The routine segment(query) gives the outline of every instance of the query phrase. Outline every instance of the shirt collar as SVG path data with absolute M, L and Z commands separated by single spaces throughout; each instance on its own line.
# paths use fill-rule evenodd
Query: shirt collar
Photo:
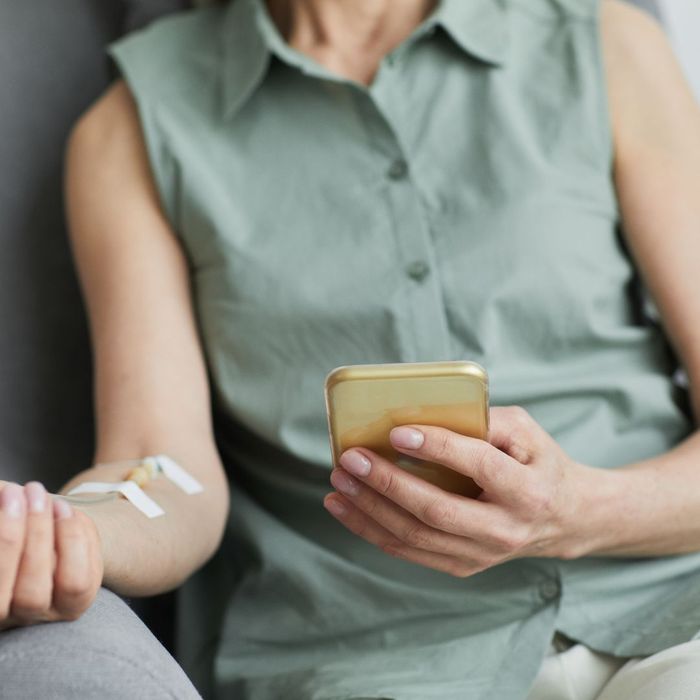
M 304 71 L 331 76 L 311 60 L 291 49 L 282 38 L 268 14 L 263 0 L 232 0 L 226 8 L 222 26 L 223 58 L 222 108 L 225 119 L 233 116 L 251 95 L 263 79 L 273 54 Z M 490 65 L 499 66 L 505 62 L 508 43 L 506 10 L 502 0 L 440 0 L 436 9 L 421 27 L 421 31 L 440 25 L 464 52 Z
M 442 26 L 459 47 L 466 53 L 488 64 L 499 66 L 505 62 L 508 48 L 508 18 L 504 0 L 442 0 L 430 19 Z
M 222 26 L 221 39 L 223 46 L 222 105 L 224 118 L 232 117 L 250 96 L 262 79 L 267 69 L 270 59 L 270 50 L 265 37 L 258 25 L 258 9 L 252 0 L 231 0 L 225 11 Z

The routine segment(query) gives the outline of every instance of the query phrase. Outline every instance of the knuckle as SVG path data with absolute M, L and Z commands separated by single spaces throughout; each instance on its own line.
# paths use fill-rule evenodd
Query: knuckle
M 409 525 L 401 537 L 402 541 L 412 547 L 422 549 L 427 548 L 430 544 L 432 539 L 428 530 L 421 523 L 417 523 Z
M 508 406 L 508 416 L 511 423 L 516 426 L 527 428 L 530 424 L 532 419 L 528 411 L 521 406 L 518 405 Z
M 450 433 L 446 430 L 439 430 L 435 436 L 432 452 L 435 458 L 439 461 L 449 456 L 451 449 L 451 444 Z
M 368 516 L 374 519 L 379 510 L 380 503 L 379 499 L 375 497 L 369 492 L 364 498 L 357 502 L 358 507 Z
M 437 529 L 448 531 L 454 529 L 455 515 L 454 507 L 450 504 L 446 503 L 444 499 L 440 498 L 436 498 L 427 505 L 424 510 L 422 516 L 422 520 L 428 525 Z
M 406 552 L 400 543 L 390 541 L 385 543 L 380 544 L 379 547 L 383 552 L 395 558 L 400 559 L 405 559 L 407 555 Z
M 498 550 L 509 553 L 519 550 L 525 544 L 526 538 L 526 533 L 524 528 L 510 526 L 502 529 L 494 534 L 493 543 Z
M 476 467 L 481 471 L 490 465 L 492 452 L 491 447 L 487 442 L 478 446 L 475 451 L 474 458 Z
M 527 504 L 527 520 L 534 521 L 548 517 L 554 507 L 554 493 L 550 485 L 541 481 L 530 478 L 522 481 L 520 491 L 523 503 Z
M 476 447 L 473 457 L 473 468 L 476 474 L 483 477 L 487 477 L 490 482 L 498 482 L 500 478 L 501 466 L 498 461 L 493 459 L 493 454 L 491 444 L 485 443 Z
M 508 407 L 509 435 L 507 441 L 506 451 L 514 458 L 518 461 L 524 464 L 530 463 L 533 458 L 533 451 L 538 441 L 537 434 L 537 424 L 527 411 L 523 408 L 519 406 Z
M 551 495 L 544 489 L 529 489 L 527 496 L 527 500 L 529 504 L 531 514 L 535 516 L 546 513 L 550 510 L 552 501 Z
M 15 594 L 12 607 L 13 614 L 19 617 L 37 617 L 49 611 L 51 603 L 51 597 L 49 591 L 36 588 L 38 589 L 24 590 Z
M 378 492 L 384 495 L 389 495 L 395 492 L 397 487 L 396 476 L 392 470 L 388 469 L 383 471 L 379 477 L 376 488 Z
M 459 578 L 466 578 L 474 572 L 474 568 L 471 566 L 461 562 L 458 562 L 448 568 L 447 572 L 454 577 Z
M 93 588 L 92 583 L 88 578 L 78 577 L 76 576 L 66 575 L 59 578 L 56 583 L 56 593 L 62 597 L 75 598 L 81 598 L 89 594 Z
M 57 598 L 55 606 L 57 615 L 61 620 L 70 621 L 75 621 L 91 606 L 96 596 L 97 590 L 87 590 L 84 594 L 74 597 L 62 596 Z
M 23 534 L 19 528 L 11 527 L 0 527 L 0 546 L 4 549 L 11 549 L 19 547 L 23 541 Z

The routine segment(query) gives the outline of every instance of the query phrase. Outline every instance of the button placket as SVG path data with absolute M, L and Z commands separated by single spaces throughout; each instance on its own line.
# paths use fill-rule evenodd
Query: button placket
M 397 301 L 402 307 L 395 311 L 402 320 L 397 329 L 399 333 L 402 361 L 423 361 L 449 358 L 451 346 L 442 293 L 435 270 L 435 250 L 427 216 L 422 207 L 422 200 L 412 174 L 412 166 L 405 154 L 398 132 L 387 115 L 392 113 L 381 105 L 394 97 L 388 90 L 389 84 L 385 80 L 366 94 L 369 100 L 365 113 L 377 144 L 376 149 L 386 157 L 383 175 L 386 184 L 383 190 L 389 214 L 388 222 L 396 247 L 396 259 L 406 283 L 397 293 Z

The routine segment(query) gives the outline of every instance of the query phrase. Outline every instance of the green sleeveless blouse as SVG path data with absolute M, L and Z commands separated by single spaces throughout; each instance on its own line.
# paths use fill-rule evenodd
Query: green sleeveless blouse
M 109 47 L 136 99 L 152 169 L 164 209 L 189 260 L 196 310 L 215 402 L 217 441 L 231 481 L 232 509 L 224 542 L 216 558 L 190 581 L 181 595 L 179 651 L 186 669 L 208 697 L 248 700 L 346 700 L 350 698 L 513 700 L 524 698 L 556 629 L 597 649 L 624 656 L 648 654 L 690 639 L 700 631 L 700 554 L 651 558 L 520 559 L 463 580 L 390 557 L 344 530 L 322 507 L 332 470 L 323 395 L 324 376 L 343 364 L 468 359 L 481 363 L 490 373 L 493 404 L 521 404 L 580 462 L 607 469 L 662 453 L 692 431 L 681 393 L 672 380 L 674 360 L 659 327 L 645 320 L 635 290 L 636 274 L 624 246 L 611 172 L 612 146 L 602 64 L 597 0 L 443 0 L 429 18 L 385 60 L 369 89 L 337 76 L 284 43 L 259 0 L 236 0 L 230 5 L 180 13 Z

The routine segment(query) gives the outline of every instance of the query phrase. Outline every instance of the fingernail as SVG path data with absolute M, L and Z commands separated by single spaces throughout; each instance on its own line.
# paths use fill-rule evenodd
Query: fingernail
M 73 514 L 73 510 L 68 502 L 61 498 L 55 498 L 53 502 L 53 510 L 55 519 L 58 520 L 70 518 Z
M 42 484 L 38 482 L 30 482 L 25 485 L 25 494 L 29 507 L 30 512 L 37 513 L 43 512 L 46 508 L 47 496 L 46 490 Z
M 358 476 L 367 476 L 369 473 L 371 468 L 371 464 L 367 458 L 357 451 L 352 450 L 344 453 L 340 458 L 340 462 L 347 471 Z
M 341 502 L 336 499 L 328 499 L 324 504 L 327 510 L 334 515 L 339 516 L 343 516 L 347 511 L 346 506 Z
M 17 484 L 10 483 L 5 486 L 0 494 L 0 507 L 5 515 L 11 518 L 19 518 L 24 514 L 25 506 L 24 489 Z
M 423 445 L 424 439 L 424 434 L 420 431 L 413 428 L 405 427 L 396 427 L 391 430 L 390 437 L 392 444 L 398 447 L 409 449 L 418 449 Z
M 359 486 L 357 482 L 344 472 L 341 470 L 337 469 L 332 472 L 330 480 L 333 486 L 342 493 L 352 496 L 358 495 L 359 491 Z

